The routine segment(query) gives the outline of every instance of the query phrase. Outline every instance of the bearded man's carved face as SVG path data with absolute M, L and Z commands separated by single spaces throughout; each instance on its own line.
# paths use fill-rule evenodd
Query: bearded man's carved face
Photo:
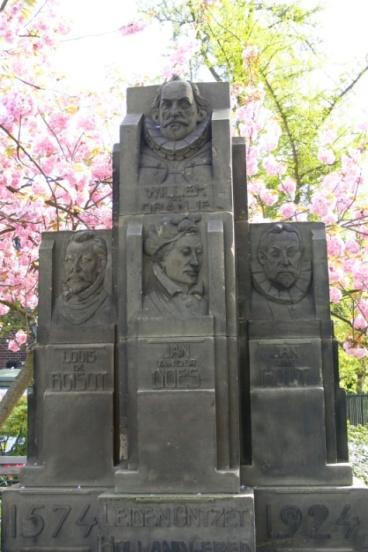
M 263 267 L 265 275 L 272 284 L 279 289 L 289 289 L 294 285 L 300 274 L 300 267 L 302 254 L 300 242 L 297 233 L 283 231 L 277 234 L 270 234 L 268 244 L 260 249 L 258 255 L 259 261 Z
M 203 115 L 199 110 L 193 94 L 191 85 L 185 81 L 172 81 L 165 84 L 162 89 L 161 93 L 158 116 L 160 126 L 161 134 L 168 139 L 175 141 L 183 139 L 193 131 L 199 122 L 203 119 Z

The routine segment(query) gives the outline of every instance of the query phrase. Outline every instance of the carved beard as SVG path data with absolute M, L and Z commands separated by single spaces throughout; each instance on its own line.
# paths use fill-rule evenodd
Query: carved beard
M 145 140 L 149 147 L 160 156 L 166 159 L 179 161 L 193 156 L 210 138 L 210 114 L 203 121 L 199 123 L 191 133 L 181 140 L 170 140 L 161 134 L 160 125 L 156 123 L 150 117 L 145 117 L 144 122 L 144 134 Z
M 311 283 L 312 273 L 311 264 L 309 260 L 302 260 L 298 274 L 294 272 L 288 276 L 288 283 L 292 277 L 293 281 L 292 284 L 287 287 L 279 285 L 267 276 L 263 268 L 258 261 L 252 261 L 252 278 L 254 287 L 256 291 L 271 301 L 282 304 L 295 304 L 302 300 L 308 292 Z

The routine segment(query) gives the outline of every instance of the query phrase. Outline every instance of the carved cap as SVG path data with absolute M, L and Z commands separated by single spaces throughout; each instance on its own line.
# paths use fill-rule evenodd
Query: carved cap
M 163 220 L 157 224 L 149 227 L 144 244 L 145 253 L 150 256 L 155 256 L 160 249 L 169 244 L 174 242 L 184 235 L 190 233 L 199 233 L 198 221 L 202 220 L 200 216 L 187 216 L 177 215 Z

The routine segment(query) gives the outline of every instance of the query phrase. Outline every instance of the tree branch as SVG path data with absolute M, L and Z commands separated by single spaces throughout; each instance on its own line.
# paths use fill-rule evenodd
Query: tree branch
M 342 90 L 340 94 L 334 98 L 334 99 L 330 104 L 330 105 L 326 111 L 324 118 L 325 119 L 329 116 L 338 103 L 342 100 L 345 95 L 350 92 L 368 70 L 368 65 L 366 65 L 358 74 L 346 88 Z
M 0 12 L 4 11 L 5 8 L 9 0 L 3 0 L 3 1 L 0 7 Z
M 298 188 L 301 186 L 301 182 L 299 166 L 299 161 L 296 143 L 292 134 L 287 117 L 279 100 L 263 69 L 261 67 L 260 73 L 273 100 L 275 104 L 279 114 L 282 120 L 286 133 L 288 137 L 291 148 L 294 165 L 294 175 L 296 183 Z

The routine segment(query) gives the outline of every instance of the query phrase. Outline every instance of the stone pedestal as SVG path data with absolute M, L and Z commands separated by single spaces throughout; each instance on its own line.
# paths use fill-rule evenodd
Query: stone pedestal
M 248 387 L 250 407 L 246 414 L 251 418 L 247 426 L 252 440 L 247 442 L 248 450 L 244 457 L 248 459 L 249 465 L 244 462 L 241 469 L 242 482 L 252 485 L 350 485 L 352 481 L 351 468 L 341 456 L 341 424 L 337 368 L 333 342 L 333 332 L 328 305 L 328 289 L 326 248 L 323 228 L 318 223 L 276 224 L 253 225 L 247 235 L 252 255 L 249 270 L 252 276 L 249 306 L 244 310 L 248 320 L 244 337 L 248 343 L 245 369 L 247 373 L 242 379 Z
M 332 488 L 321 486 L 278 488 L 274 487 L 270 488 L 258 487 L 255 492 L 257 540 L 257 551 L 271 552 L 308 552 L 312 551 L 339 552 L 365 552 L 368 548 L 368 488 L 357 485 L 348 487 L 336 487 Z
M 326 246 L 323 225 L 314 223 L 248 224 L 247 210 L 244 139 L 231 140 L 229 86 L 225 83 L 192 84 L 175 78 L 161 86 L 128 89 L 127 114 L 122 124 L 120 141 L 113 150 L 113 230 L 45 233 L 40 250 L 40 290 L 38 344 L 35 353 L 35 383 L 30 402 L 30 444 L 27 464 L 21 475 L 21 485 L 3 491 L 2 550 L 10 552 L 368 552 L 368 489 L 351 486 L 351 468 L 347 462 L 346 424 L 343 392 L 338 385 L 337 352 L 329 310 Z

